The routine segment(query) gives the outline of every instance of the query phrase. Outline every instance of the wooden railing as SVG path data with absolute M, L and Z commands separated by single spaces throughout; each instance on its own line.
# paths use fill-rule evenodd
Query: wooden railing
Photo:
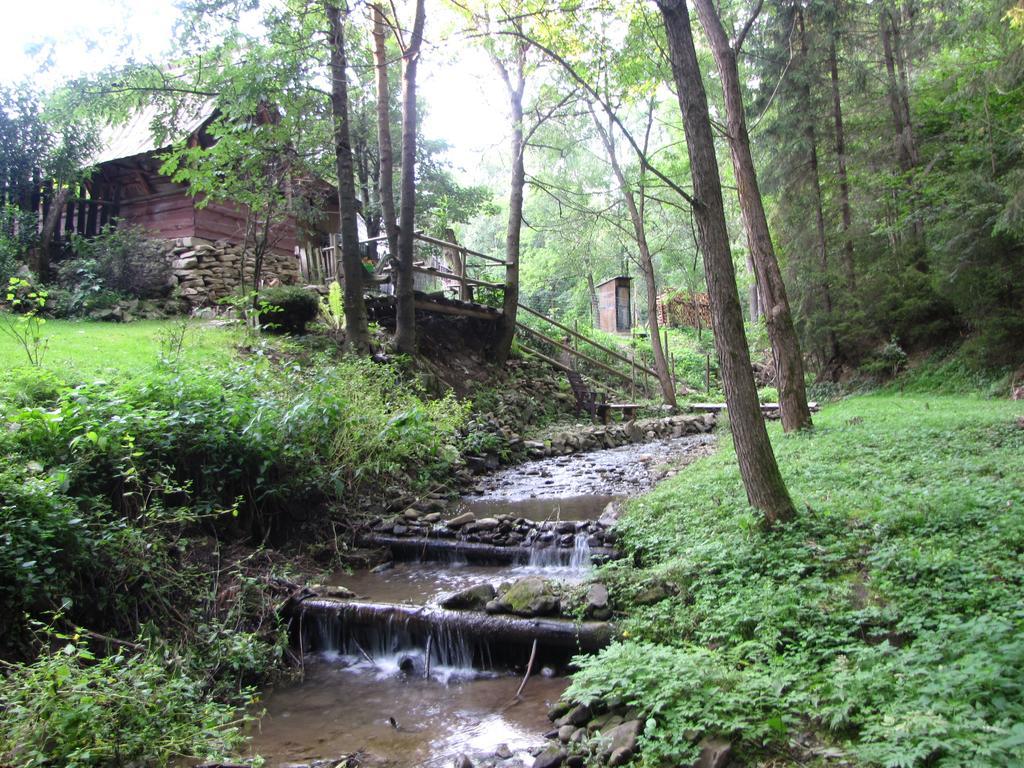
M 570 355 L 594 367 L 645 389 L 649 388 L 647 376 L 657 378 L 657 372 L 634 357 L 600 343 L 556 320 L 519 302 L 518 309 L 558 330 L 548 329 L 548 334 L 534 326 L 517 323 L 517 330 L 555 351 L 559 355 Z M 441 249 L 442 259 L 432 258 L 430 265 L 423 261 L 416 262 L 413 267 L 414 274 L 432 280 L 434 287 L 454 292 L 454 297 L 466 302 L 473 302 L 474 288 L 486 288 L 503 294 L 505 285 L 471 277 L 471 271 L 506 265 L 504 260 L 473 250 L 459 244 L 439 239 L 417 232 L 414 237 L 416 241 Z M 320 261 L 310 260 L 310 270 L 319 269 L 319 274 L 329 274 L 331 280 L 336 273 L 334 250 L 337 246 L 337 239 L 332 235 L 331 247 L 318 250 Z M 532 347 L 522 344 L 525 350 L 557 367 L 568 368 L 565 363 Z M 360 241 L 360 245 L 386 241 L 385 235 Z M 418 291 L 431 292 L 427 285 L 421 283 L 416 286 Z M 560 332 L 565 334 L 565 342 L 554 337 Z M 603 356 L 605 360 L 596 359 L 595 354 Z M 472 264 L 471 258 L 479 260 Z
M 440 291 L 451 292 L 453 298 L 473 302 L 475 288 L 485 288 L 499 292 L 504 292 L 504 284 L 482 280 L 473 273 L 494 265 L 505 266 L 503 260 L 473 250 L 461 245 L 435 238 L 418 231 L 414 236 L 416 242 L 434 248 L 440 248 L 440 254 L 432 254 L 414 262 L 413 268 L 415 289 L 426 293 Z M 338 236 L 331 234 L 328 246 L 310 249 L 302 258 L 303 277 L 310 283 L 323 285 L 338 279 L 337 256 L 340 245 Z M 377 274 L 391 278 L 388 284 L 393 285 L 394 272 L 388 267 L 378 265 Z M 386 241 L 384 235 L 359 241 L 361 245 Z M 380 284 L 372 283 L 366 287 L 372 292 Z

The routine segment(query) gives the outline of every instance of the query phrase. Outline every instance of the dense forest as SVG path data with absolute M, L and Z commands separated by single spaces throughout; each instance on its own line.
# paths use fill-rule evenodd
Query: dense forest
M 594 0 L 184 0 L 167 51 L 124 55 L 54 82 L 44 73 L 0 85 L 0 727 L 0 766 L 264 765 L 397 766 L 900 766 L 1019 765 L 1024 744 L 1024 620 L 1018 600 L 1024 577 L 1024 6 L 1008 0 Z M 318 732 L 277 734 L 295 710 Z

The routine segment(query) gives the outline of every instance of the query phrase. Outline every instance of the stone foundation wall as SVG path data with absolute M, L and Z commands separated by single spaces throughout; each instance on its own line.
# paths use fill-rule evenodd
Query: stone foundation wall
M 214 242 L 196 237 L 186 237 L 167 241 L 167 256 L 170 261 L 172 270 L 172 288 L 176 288 L 181 297 L 193 307 L 213 303 L 234 292 L 240 284 L 251 285 L 253 274 L 253 256 L 251 250 L 247 253 L 245 247 L 220 240 Z M 286 256 L 272 252 L 265 255 L 262 273 L 263 285 L 286 284 L 297 284 L 301 282 L 301 272 L 298 258 L 290 255 Z

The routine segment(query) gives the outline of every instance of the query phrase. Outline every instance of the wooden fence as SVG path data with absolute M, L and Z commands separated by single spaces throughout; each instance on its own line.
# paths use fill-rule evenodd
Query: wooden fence
M 51 221 L 53 227 L 50 243 L 53 253 L 58 253 L 74 234 L 86 237 L 96 236 L 106 226 L 114 223 L 120 209 L 120 202 L 117 198 L 105 199 L 94 194 L 88 185 L 81 184 L 70 188 L 58 189 L 53 186 L 40 184 L 32 191 L 15 200 L 7 189 L 0 191 L 0 201 L 16 206 L 28 216 L 29 221 L 34 222 L 35 234 L 42 232 L 47 221 Z M 61 206 L 59 211 L 53 211 L 55 205 Z

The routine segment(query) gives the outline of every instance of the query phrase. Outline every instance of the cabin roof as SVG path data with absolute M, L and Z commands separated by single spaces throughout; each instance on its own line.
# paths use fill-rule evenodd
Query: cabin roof
M 187 137 L 203 127 L 214 115 L 215 109 L 212 99 L 208 99 L 178 114 L 175 128 L 163 142 L 158 141 L 154 128 L 161 109 L 156 105 L 147 105 L 139 110 L 125 122 L 105 125 L 100 133 L 100 141 L 101 147 L 89 161 L 92 166 L 149 153 L 169 147 L 175 142 Z

